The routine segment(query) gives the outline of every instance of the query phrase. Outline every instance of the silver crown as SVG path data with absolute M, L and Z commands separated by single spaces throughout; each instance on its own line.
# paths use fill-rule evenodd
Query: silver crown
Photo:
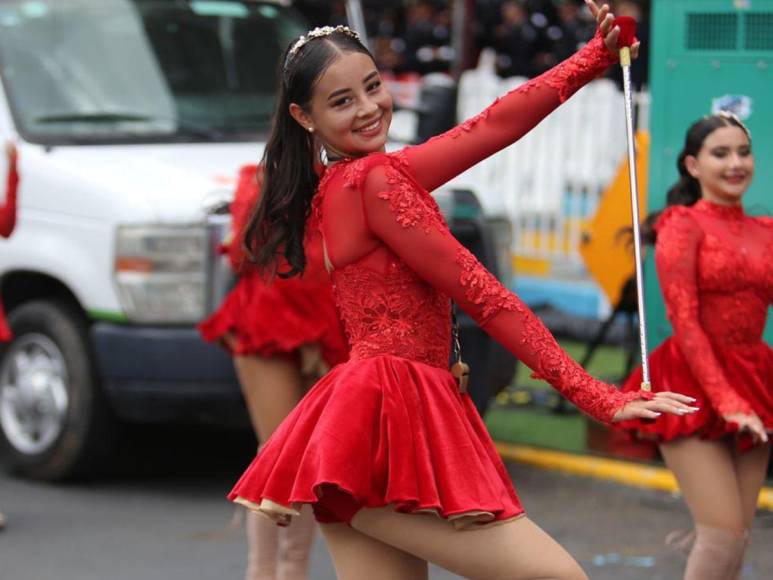
M 317 27 L 308 32 L 297 40 L 290 49 L 288 53 L 288 61 L 307 43 L 313 39 L 329 36 L 337 32 L 344 34 L 358 40 L 360 38 L 357 32 L 344 25 L 339 25 L 334 27 L 331 26 Z

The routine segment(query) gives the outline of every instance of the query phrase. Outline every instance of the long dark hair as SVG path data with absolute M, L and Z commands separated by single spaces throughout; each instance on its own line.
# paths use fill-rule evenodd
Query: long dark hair
M 302 273 L 307 265 L 303 245 L 306 221 L 310 212 L 311 202 L 319 182 L 315 166 L 316 149 L 313 135 L 302 127 L 290 114 L 289 107 L 293 102 L 308 112 L 314 87 L 321 76 L 341 53 L 362 52 L 372 57 L 367 49 L 353 34 L 337 29 L 329 34 L 311 38 L 297 48 L 298 38 L 291 42 L 285 50 L 280 60 L 278 74 L 279 89 L 272 128 L 262 159 L 264 170 L 264 180 L 260 198 L 245 227 L 244 245 L 246 253 L 265 276 L 291 277 Z M 279 271 L 282 256 L 287 261 L 288 269 Z
M 734 126 L 742 129 L 751 142 L 750 133 L 737 116 L 726 113 L 720 113 L 703 117 L 691 125 L 686 134 L 684 146 L 677 159 L 677 167 L 679 174 L 679 180 L 667 191 L 666 207 L 676 205 L 690 206 L 697 202 L 702 196 L 700 184 L 697 179 L 692 176 L 687 169 L 685 161 L 688 156 L 697 156 L 706 138 L 715 130 L 722 127 Z M 654 226 L 662 210 L 652 213 L 642 222 L 641 232 L 642 242 L 654 244 L 657 238 Z

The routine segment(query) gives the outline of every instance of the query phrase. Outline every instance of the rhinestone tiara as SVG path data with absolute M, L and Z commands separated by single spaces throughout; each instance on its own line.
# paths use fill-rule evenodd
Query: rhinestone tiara
M 355 31 L 344 25 L 340 25 L 333 27 L 331 26 L 317 27 L 311 30 L 297 40 L 293 45 L 288 52 L 285 64 L 285 68 L 300 49 L 312 39 L 326 37 L 338 32 L 358 40 L 360 39 L 359 34 Z

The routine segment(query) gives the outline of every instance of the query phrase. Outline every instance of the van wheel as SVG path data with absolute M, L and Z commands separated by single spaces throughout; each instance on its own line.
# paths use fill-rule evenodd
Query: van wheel
M 9 344 L 3 345 L 0 363 L 0 429 L 9 449 L 11 466 L 14 471 L 31 478 L 46 480 L 60 480 L 78 478 L 93 472 L 112 444 L 114 423 L 106 405 L 93 368 L 87 328 L 84 319 L 74 307 L 64 301 L 34 301 L 18 306 L 8 318 L 14 337 Z

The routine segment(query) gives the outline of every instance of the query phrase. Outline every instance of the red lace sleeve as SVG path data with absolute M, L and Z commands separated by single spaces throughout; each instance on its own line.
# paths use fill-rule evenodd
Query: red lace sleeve
M 504 287 L 451 235 L 432 197 L 413 183 L 409 175 L 389 164 L 376 166 L 366 176 L 362 194 L 365 219 L 372 234 L 384 243 L 424 280 L 456 301 L 458 305 L 473 317 L 483 329 L 585 412 L 600 421 L 609 421 L 624 404 L 641 396 L 637 393 L 623 394 L 615 388 L 591 377 L 561 349 L 549 331 L 519 298 Z
M 556 108 L 583 86 L 604 72 L 616 59 L 606 48 L 599 32 L 583 49 L 565 61 L 500 98 L 482 112 L 447 132 L 431 139 L 423 144 L 406 148 L 402 152 L 410 166 L 412 174 L 426 190 L 431 191 L 486 158 L 521 138 Z
M 9 237 L 15 228 L 17 213 L 17 194 L 19 178 L 17 170 L 17 163 L 15 153 L 9 156 L 9 167 L 7 176 L 5 196 L 5 201 L 2 207 L 0 207 L 0 236 Z
M 658 235 L 655 253 L 655 261 L 668 316 L 673 328 L 675 339 L 693 375 L 704 391 L 715 410 L 723 415 L 735 413 L 752 413 L 751 407 L 729 384 L 699 320 L 699 290 L 697 282 L 697 268 L 698 252 L 703 236 L 701 228 L 690 215 L 690 210 L 682 206 L 674 206 L 666 210 L 656 224 Z

